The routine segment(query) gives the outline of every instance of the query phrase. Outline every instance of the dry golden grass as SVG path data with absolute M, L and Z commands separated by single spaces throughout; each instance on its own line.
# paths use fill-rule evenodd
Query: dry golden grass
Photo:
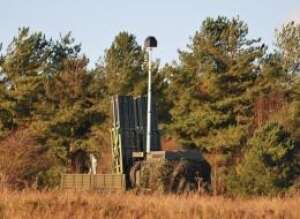
M 80 193 L 56 191 L 50 192 L 28 191 L 19 192 L 15 191 L 10 191 L 3 189 L 0 194 L 0 218 L 98 218 L 173 218 L 189 218 L 187 219 L 198 218 L 216 219 L 223 218 L 247 218 L 251 219 L 260 218 L 300 218 L 300 197 L 288 198 L 283 199 L 277 198 L 272 199 L 266 198 L 244 199 L 228 199 L 220 197 L 200 197 L 196 195 L 184 195 L 180 196 L 172 195 L 136 195 L 132 193 L 119 193 L 107 194 L 78 192 Z

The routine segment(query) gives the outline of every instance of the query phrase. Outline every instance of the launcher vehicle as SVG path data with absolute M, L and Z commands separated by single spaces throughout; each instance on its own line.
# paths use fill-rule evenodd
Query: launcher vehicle
M 108 174 L 98 174 L 91 170 L 89 174 L 67 174 L 63 175 L 61 184 L 63 189 L 88 190 L 121 190 L 136 189 L 159 190 L 166 192 L 174 192 L 178 193 L 186 191 L 193 191 L 200 188 L 208 190 L 210 185 L 210 166 L 199 151 L 193 150 L 165 151 L 161 151 L 160 132 L 158 126 L 158 121 L 156 105 L 152 103 L 151 110 L 152 114 L 151 119 L 151 135 L 150 152 L 147 152 L 146 138 L 147 132 L 147 97 L 118 96 L 112 97 L 112 109 L 113 121 L 111 133 L 112 133 L 112 173 Z M 91 169 L 94 169 L 91 164 Z

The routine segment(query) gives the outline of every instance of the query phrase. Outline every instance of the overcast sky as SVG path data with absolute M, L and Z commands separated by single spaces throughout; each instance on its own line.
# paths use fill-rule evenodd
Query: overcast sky
M 178 57 L 177 50 L 184 49 L 190 38 L 200 26 L 201 22 L 208 16 L 226 15 L 230 17 L 239 15 L 241 19 L 248 23 L 250 30 L 250 37 L 261 37 L 269 46 L 273 44 L 274 38 L 274 29 L 279 27 L 287 21 L 292 19 L 300 21 L 300 0 L 294 0 L 185 0 L 154 0 L 150 1 L 140 0 L 53 0 L 0 0 L 0 42 L 4 42 L 4 48 L 9 43 L 17 32 L 18 27 L 24 26 L 28 26 L 34 31 L 42 31 L 49 37 L 57 38 L 60 33 L 72 32 L 77 41 L 82 43 L 83 51 L 91 60 L 91 67 L 95 63 L 100 56 L 103 56 L 104 49 L 109 47 L 115 35 L 121 31 L 127 31 L 136 35 L 138 42 L 142 44 L 145 37 L 152 35 L 156 36 L 159 42 L 159 47 L 155 53 L 155 58 L 160 58 L 163 63 L 172 61 Z

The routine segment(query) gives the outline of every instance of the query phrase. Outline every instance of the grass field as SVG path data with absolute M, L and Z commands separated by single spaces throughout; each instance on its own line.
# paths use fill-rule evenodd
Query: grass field
M 93 193 L 85 193 L 63 192 L 59 191 L 47 192 L 30 191 L 16 192 L 4 190 L 0 194 L 0 218 L 86 218 L 156 218 L 189 218 L 187 219 L 198 218 L 216 219 L 223 218 L 247 218 L 251 219 L 260 218 L 281 218 L 300 218 L 300 197 L 286 198 L 276 198 L 228 199 L 220 197 L 202 197 L 195 195 L 183 195 L 179 196 L 173 195 L 136 195 L 132 193 L 115 193 L 111 194 Z

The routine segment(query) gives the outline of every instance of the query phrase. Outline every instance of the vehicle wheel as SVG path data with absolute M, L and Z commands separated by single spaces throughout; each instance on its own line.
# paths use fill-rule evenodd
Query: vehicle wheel
M 130 170 L 129 177 L 131 187 L 133 188 L 137 186 L 139 186 L 139 182 L 141 166 L 142 162 L 140 161 L 136 161 Z

